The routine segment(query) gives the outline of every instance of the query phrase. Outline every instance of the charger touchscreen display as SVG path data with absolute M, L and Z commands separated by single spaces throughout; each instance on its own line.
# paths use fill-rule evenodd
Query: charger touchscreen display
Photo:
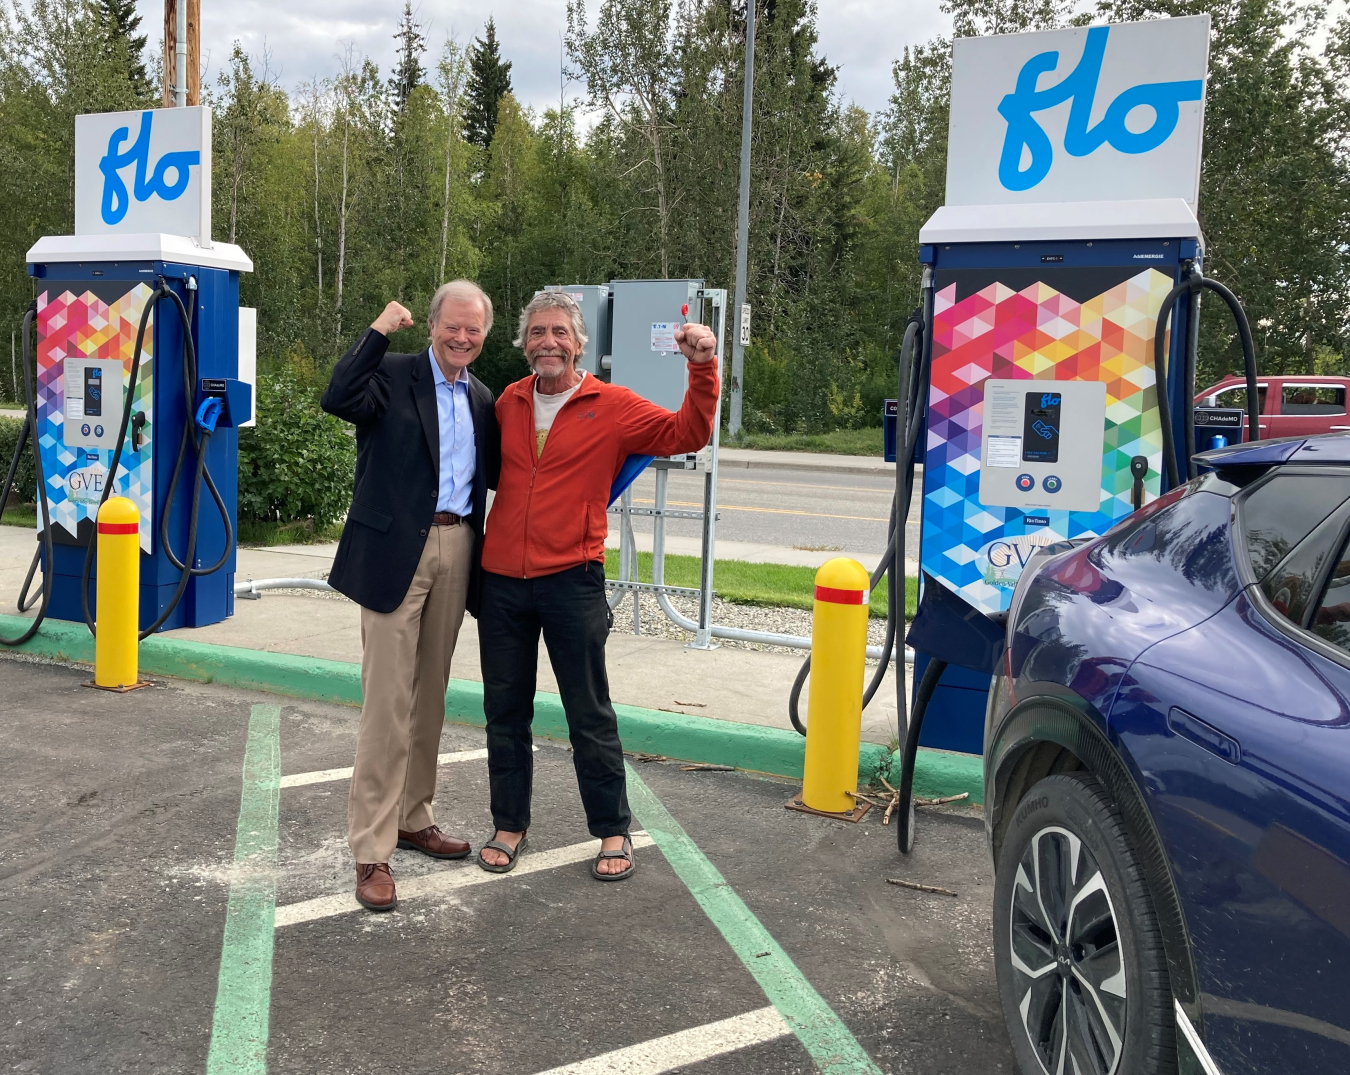
M 1027 462 L 1046 463 L 1057 463 L 1060 437 L 1060 422 L 1062 395 L 1057 392 L 1027 392 L 1025 398 L 1022 459 Z
M 88 417 L 99 417 L 102 413 L 102 370 L 97 367 L 86 367 L 84 371 L 84 414 Z

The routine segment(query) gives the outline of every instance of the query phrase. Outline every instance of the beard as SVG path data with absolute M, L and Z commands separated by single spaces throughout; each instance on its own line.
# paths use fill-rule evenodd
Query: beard
M 562 355 L 545 352 L 527 358 L 527 363 L 534 374 L 539 377 L 546 380 L 554 380 L 569 373 L 574 367 L 574 361 Z M 540 368 L 547 363 L 547 369 Z

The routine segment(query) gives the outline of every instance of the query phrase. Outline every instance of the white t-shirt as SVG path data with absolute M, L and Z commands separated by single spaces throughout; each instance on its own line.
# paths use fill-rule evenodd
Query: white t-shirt
M 584 381 L 587 371 L 579 370 L 583 379 L 571 388 L 556 394 L 543 394 L 538 391 L 537 382 L 533 392 L 533 404 L 536 434 L 536 458 L 540 458 L 549 432 L 554 421 L 561 408 L 576 392 Z

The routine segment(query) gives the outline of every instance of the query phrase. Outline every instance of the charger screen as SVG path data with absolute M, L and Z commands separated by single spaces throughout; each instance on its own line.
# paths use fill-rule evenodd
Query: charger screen
M 1058 459 L 1062 394 L 1055 392 L 1028 392 L 1025 396 L 1022 461 L 1041 463 L 1057 463 Z
M 84 415 L 88 417 L 100 417 L 102 413 L 102 370 L 94 366 L 84 368 Z

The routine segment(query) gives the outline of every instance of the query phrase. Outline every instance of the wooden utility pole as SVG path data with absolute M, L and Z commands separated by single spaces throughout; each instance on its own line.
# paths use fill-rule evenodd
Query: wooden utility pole
M 164 53 L 163 62 L 164 80 L 162 102 L 166 107 L 182 104 L 193 106 L 200 104 L 200 0 L 164 0 Z M 186 75 L 185 85 L 178 77 L 178 63 L 181 55 Z M 183 49 L 179 47 L 180 27 L 183 32 Z

